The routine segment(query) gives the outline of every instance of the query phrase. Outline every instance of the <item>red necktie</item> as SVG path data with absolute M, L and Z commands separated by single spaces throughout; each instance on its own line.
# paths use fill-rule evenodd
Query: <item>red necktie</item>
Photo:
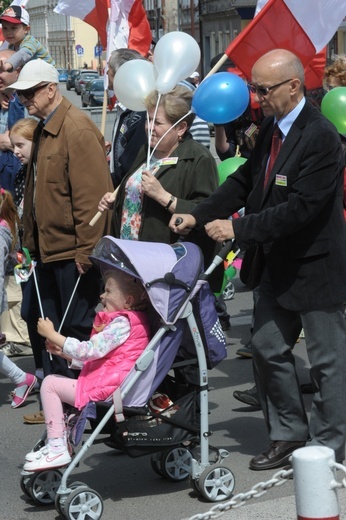
M 274 126 L 274 130 L 273 132 L 271 145 L 270 156 L 265 174 L 264 187 L 266 187 L 272 168 L 282 145 L 282 135 L 281 131 L 276 123 Z

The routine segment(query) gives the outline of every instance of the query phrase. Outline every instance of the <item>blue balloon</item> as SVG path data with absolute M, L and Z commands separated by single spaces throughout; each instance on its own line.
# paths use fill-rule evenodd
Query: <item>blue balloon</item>
M 192 103 L 192 107 L 198 116 L 202 119 L 215 124 L 223 124 L 237 119 L 246 109 L 249 103 L 249 91 L 245 82 L 237 75 L 227 72 L 216 73 L 202 81 L 194 93 Z

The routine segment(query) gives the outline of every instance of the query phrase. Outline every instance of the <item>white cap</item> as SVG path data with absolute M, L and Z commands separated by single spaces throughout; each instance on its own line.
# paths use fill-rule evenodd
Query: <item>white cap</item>
M 56 68 L 52 65 L 48 63 L 41 59 L 35 59 L 37 60 L 32 60 L 26 63 L 19 74 L 17 81 L 13 84 L 8 87 L 19 90 L 25 90 L 36 86 L 44 82 L 53 83 L 59 84 L 59 74 Z
M 198 77 L 200 76 L 198 72 L 196 71 L 192 73 L 189 77 L 193 79 Z
M 22 23 L 26 25 L 30 25 L 30 20 L 28 12 L 22 7 L 20 6 L 15 5 L 9 7 L 2 12 L 0 16 L 0 22 L 2 21 L 6 21 L 10 23 L 17 24 L 18 24 Z

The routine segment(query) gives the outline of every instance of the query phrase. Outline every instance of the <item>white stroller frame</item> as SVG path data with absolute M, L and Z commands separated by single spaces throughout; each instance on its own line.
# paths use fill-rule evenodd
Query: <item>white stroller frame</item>
M 182 470 L 176 472 L 174 468 L 169 476 L 170 480 L 181 480 L 190 477 L 193 489 L 210 501 L 215 502 L 228 499 L 233 492 L 235 481 L 233 472 L 221 462 L 230 455 L 226 449 L 218 449 L 214 462 L 210 462 L 209 440 L 210 436 L 208 414 L 208 370 L 204 344 L 193 311 L 193 307 L 190 298 L 181 306 L 177 320 L 185 320 L 190 331 L 196 352 L 199 370 L 199 399 L 200 403 L 199 416 L 200 433 L 199 438 L 200 450 L 197 454 L 189 451 L 188 447 L 172 448 L 173 460 L 182 453 L 178 450 L 183 450 L 184 465 Z M 95 520 L 101 518 L 103 511 L 103 503 L 102 498 L 97 491 L 91 489 L 85 484 L 81 482 L 67 483 L 69 477 L 107 423 L 117 411 L 114 401 L 109 409 L 79 450 L 62 475 L 58 469 L 51 469 L 33 473 L 22 471 L 21 488 L 24 493 L 38 504 L 45 505 L 55 502 L 56 509 L 64 517 L 70 519 L 89 518 Z M 121 400 L 126 403 L 126 398 L 134 387 L 136 383 L 151 366 L 154 360 L 156 351 L 159 347 L 161 339 L 167 332 L 176 330 L 174 323 L 165 323 L 160 327 L 138 359 L 133 369 L 121 386 Z M 205 280 L 211 272 L 221 263 L 232 247 L 233 243 L 229 241 L 202 276 Z M 117 243 L 130 242 L 118 240 L 111 237 L 103 237 Z M 162 244 L 154 244 L 150 243 L 151 250 L 155 245 L 170 247 Z M 91 516 L 85 516 L 89 510 Z M 165 476 L 159 469 L 158 473 Z M 39 447 L 40 442 L 35 445 Z M 188 244 L 196 248 L 193 244 Z

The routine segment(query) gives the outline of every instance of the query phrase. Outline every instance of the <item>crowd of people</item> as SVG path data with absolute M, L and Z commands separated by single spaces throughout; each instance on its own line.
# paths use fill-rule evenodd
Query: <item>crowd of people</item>
M 249 90 L 251 94 L 248 110 L 237 120 L 215 128 L 215 146 L 221 161 L 240 153 L 249 159 L 219 187 L 217 165 L 204 134 L 207 123 L 197 119 L 191 108 L 194 89 L 199 88 L 200 76 L 197 71 L 166 94 L 150 93 L 145 100 L 146 112 L 136 112 L 119 104 L 111 141 L 107 143 L 90 118 L 60 94 L 58 73 L 48 52 L 29 32 L 30 22 L 26 9 L 13 5 L 0 15 L 8 50 L 0 50 L 0 268 L 2 272 L 0 356 L 0 371 L 14 383 L 11 408 L 20 407 L 35 388 L 41 388 L 40 410 L 24 421 L 47 425 L 47 444 L 40 450 L 26 454 L 24 470 L 34 471 L 63 466 L 72 460 L 66 444 L 63 403 L 80 409 L 91 400 L 104 400 L 119 386 L 149 340 L 148 305 L 143 285 L 131 276 L 109 271 L 100 274 L 89 258 L 99 239 L 107 234 L 126 240 L 173 243 L 185 235 L 199 246 L 207 266 L 224 240 L 234 239 L 244 253 L 242 280 L 254 291 L 254 309 L 251 341 L 240 355 L 252 358 L 256 386 L 251 389 L 252 401 L 262 409 L 271 442 L 269 448 L 250 460 L 251 470 L 266 470 L 286 464 L 294 449 L 307 445 L 323 445 L 332 448 L 339 463 L 345 456 L 346 418 L 339 413 L 346 390 L 346 324 L 343 313 L 346 294 L 346 243 L 343 206 L 345 157 L 341 138 L 332 124 L 307 99 L 304 89 L 304 70 L 299 59 L 289 51 L 278 49 L 265 54 L 254 63 Z M 305 335 L 313 390 L 312 418 L 308 421 L 295 368 L 293 348 L 303 327 Z M 16 305 L 10 308 L 10 286 L 13 281 L 16 253 L 26 250 L 34 262 L 34 276 L 28 276 L 14 298 Z M 147 59 L 129 48 L 113 51 L 108 62 L 109 89 L 120 66 L 130 59 Z M 325 69 L 325 91 L 346 83 L 346 65 L 341 59 Z M 34 374 L 23 372 L 8 358 L 29 352 L 34 355 Z M 224 330 L 230 329 L 230 319 L 222 298 L 214 301 Z M 215 293 L 221 287 L 223 272 L 217 269 L 209 282 Z M 17 336 L 12 339 L 3 319 L 11 310 Z M 92 226 L 88 225 L 98 208 L 102 216 Z M 244 207 L 243 218 L 228 218 Z M 101 298 L 102 310 L 97 311 Z

